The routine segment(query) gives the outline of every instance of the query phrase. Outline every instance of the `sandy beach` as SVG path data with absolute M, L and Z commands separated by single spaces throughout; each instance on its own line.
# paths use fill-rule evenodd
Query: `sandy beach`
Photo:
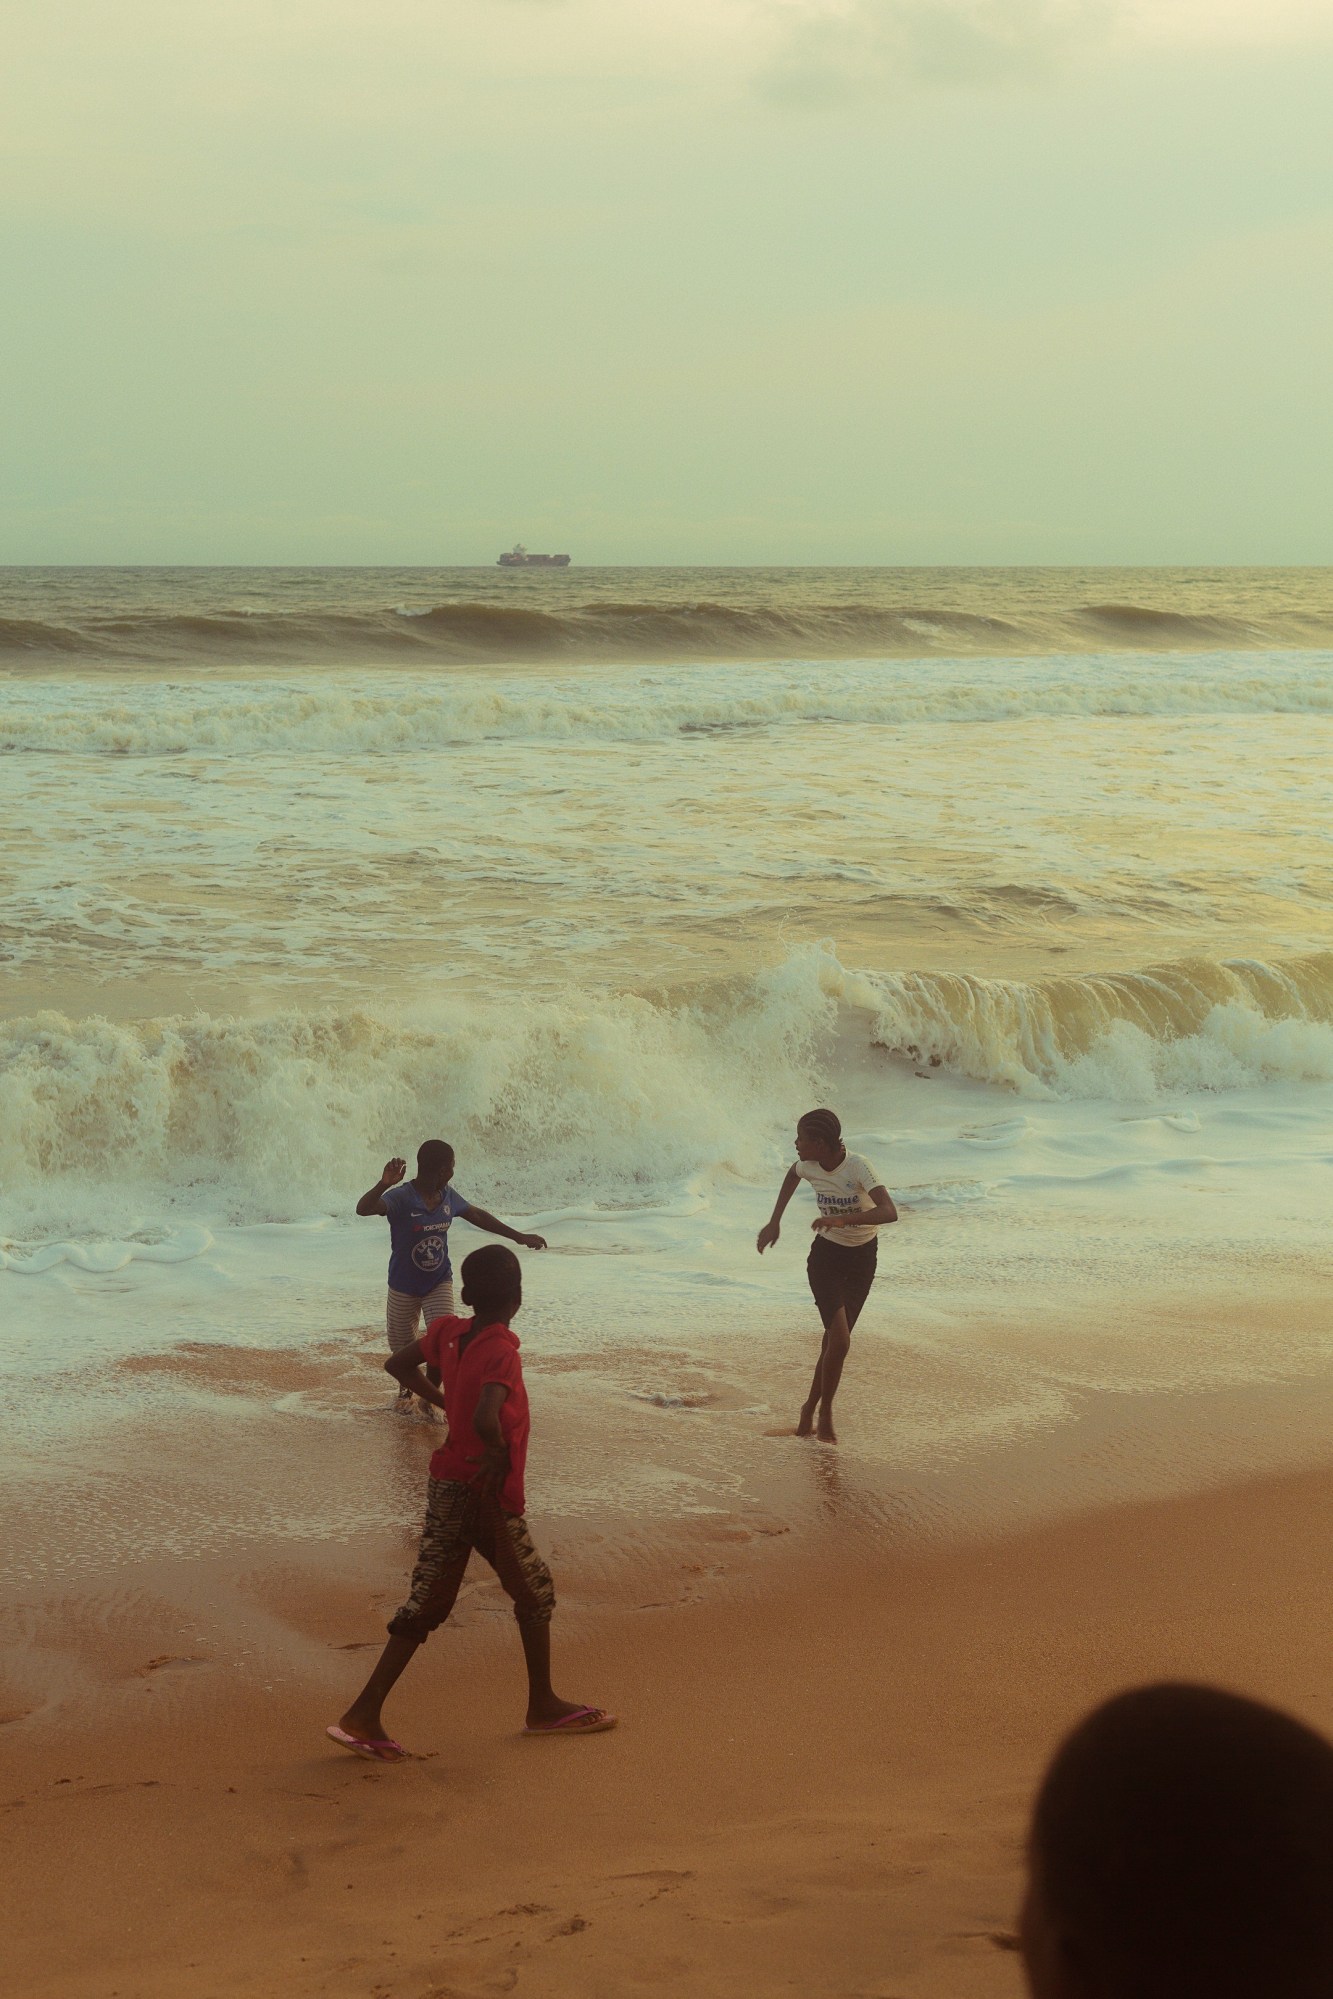
M 1115 1686 L 1157 1676 L 1205 1677 L 1273 1699 L 1321 1726 L 1333 1724 L 1333 1666 L 1323 1588 L 1333 1516 L 1333 1469 L 1319 1463 L 1333 1385 L 1172 1406 L 1170 1398 L 1091 1398 L 1080 1428 L 1012 1446 L 973 1472 L 972 1501 L 948 1512 L 859 1495 L 852 1401 L 845 1452 L 765 1438 L 773 1476 L 725 1510 L 681 1516 L 627 1509 L 532 1517 L 558 1577 L 557 1685 L 622 1715 L 615 1734 L 562 1744 L 522 1739 L 522 1668 L 504 1597 L 475 1564 L 453 1623 L 412 1666 L 390 1712 L 414 1760 L 384 1769 L 339 1754 L 322 1736 L 373 1655 L 408 1568 L 430 1431 L 374 1414 L 330 1430 L 291 1413 L 292 1379 L 321 1380 L 327 1401 L 365 1392 L 375 1346 L 359 1350 L 231 1357 L 180 1350 L 155 1363 L 175 1398 L 139 1399 L 100 1444 L 103 1502 L 68 1497 L 56 1466 L 6 1533 L 35 1560 L 6 1596 L 8 1676 L 0 1699 L 6 1928 L 16 1986 L 34 1999 L 190 1999 L 283 1993 L 394 1999 L 675 1990 L 955 1999 L 1020 1992 L 1012 1939 L 1026 1801 L 1051 1744 L 1074 1716 Z M 1172 1497 L 1108 1504 L 1025 1525 L 1080 1463 L 1094 1492 L 1108 1462 L 1149 1487 L 1176 1465 Z M 1299 1400 L 1308 1468 L 1239 1482 L 1203 1450 L 1248 1433 L 1252 1463 L 1291 1452 Z M 317 1535 L 292 1506 L 365 1483 L 366 1510 Z M 594 1395 L 579 1448 L 617 1453 Z M 549 1419 L 560 1379 L 535 1364 L 533 1397 Z M 210 1544 L 187 1528 L 211 1493 L 218 1529 Z M 235 1501 L 229 1529 L 215 1502 L 228 1482 Z M 988 1488 L 996 1502 L 987 1528 L 975 1499 Z

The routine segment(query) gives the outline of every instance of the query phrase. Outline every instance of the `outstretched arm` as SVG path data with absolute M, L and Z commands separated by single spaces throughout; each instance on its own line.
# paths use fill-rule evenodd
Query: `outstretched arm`
M 424 1354 L 422 1344 L 418 1338 L 405 1348 L 391 1355 L 385 1363 L 385 1370 L 403 1386 L 422 1399 L 444 1410 L 446 1405 L 439 1386 L 431 1381 L 423 1371 Z
M 783 1181 L 769 1221 L 758 1231 L 757 1248 L 760 1254 L 778 1241 L 780 1234 L 780 1219 L 800 1183 L 800 1177 L 794 1169 L 789 1169 Z
M 521 1233 L 476 1204 L 469 1204 L 466 1214 L 462 1218 L 485 1231 L 501 1237 L 533 1250 L 543 1250 L 547 1246 L 544 1238 L 538 1235 Z
M 872 1209 L 852 1211 L 839 1216 L 819 1215 L 812 1224 L 813 1230 L 825 1232 L 852 1227 L 880 1226 L 894 1222 L 899 1218 L 896 1208 L 886 1189 L 880 1185 L 869 1190 L 873 1205 Z
M 355 1211 L 358 1216 L 384 1215 L 386 1211 L 382 1204 L 382 1196 L 388 1188 L 399 1183 L 403 1179 L 406 1169 L 406 1161 L 401 1158 L 394 1158 L 387 1162 L 379 1181 L 358 1199 Z

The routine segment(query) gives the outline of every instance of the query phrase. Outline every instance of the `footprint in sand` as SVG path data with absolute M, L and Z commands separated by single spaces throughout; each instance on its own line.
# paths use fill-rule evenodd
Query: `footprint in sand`
M 640 1883 L 650 1890 L 646 1898 L 647 1902 L 652 1902 L 667 1894 L 678 1890 L 694 1878 L 693 1870 L 653 1869 L 613 1876 L 613 1880 Z
M 1021 1950 L 1021 1941 L 1017 1933 L 1005 1931 L 995 1932 L 964 1930 L 951 1933 L 954 1945 L 987 1945 L 1004 1952 L 1017 1952 Z M 946 1944 L 944 1948 L 948 1950 L 950 1946 Z
M 203 1655 L 157 1655 L 148 1661 L 139 1671 L 142 1677 L 166 1668 L 204 1663 L 212 1663 Z

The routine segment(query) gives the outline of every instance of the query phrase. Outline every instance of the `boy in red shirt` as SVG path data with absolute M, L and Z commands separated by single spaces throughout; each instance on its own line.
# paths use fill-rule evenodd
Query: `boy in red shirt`
M 565 1701 L 554 1694 L 550 1677 L 550 1621 L 556 1597 L 550 1573 L 530 1539 L 524 1517 L 524 1475 L 530 1423 L 517 1337 L 509 1328 L 521 1304 L 521 1268 L 513 1252 L 497 1244 L 473 1252 L 462 1262 L 462 1298 L 473 1314 L 470 1320 L 444 1316 L 431 1322 L 422 1337 L 388 1358 L 385 1369 L 413 1393 L 445 1410 L 449 1437 L 431 1458 L 425 1524 L 408 1600 L 389 1622 L 389 1640 L 363 1691 L 327 1735 L 358 1755 L 382 1761 L 400 1761 L 408 1752 L 382 1728 L 381 1705 L 420 1645 L 449 1616 L 473 1549 L 491 1565 L 514 1604 L 528 1672 L 529 1694 L 525 1733 L 575 1735 L 614 1728 L 616 1717 L 602 1709 Z M 442 1386 L 434 1387 L 422 1367 L 439 1368 Z

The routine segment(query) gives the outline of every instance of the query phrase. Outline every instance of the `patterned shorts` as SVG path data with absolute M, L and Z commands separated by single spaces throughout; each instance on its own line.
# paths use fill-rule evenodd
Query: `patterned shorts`
M 405 1294 L 389 1288 L 386 1299 L 386 1330 L 388 1346 L 393 1353 L 401 1352 L 417 1338 L 423 1324 L 428 1325 L 436 1317 L 454 1315 L 455 1305 L 452 1277 L 444 1280 L 425 1296 Z
M 555 1590 L 549 1570 L 531 1541 L 524 1517 L 502 1513 L 494 1498 L 484 1498 L 460 1483 L 429 1478 L 426 1517 L 408 1599 L 389 1622 L 388 1632 L 422 1641 L 450 1614 L 473 1549 L 489 1563 L 512 1601 L 518 1623 L 549 1623 L 555 1604 Z

